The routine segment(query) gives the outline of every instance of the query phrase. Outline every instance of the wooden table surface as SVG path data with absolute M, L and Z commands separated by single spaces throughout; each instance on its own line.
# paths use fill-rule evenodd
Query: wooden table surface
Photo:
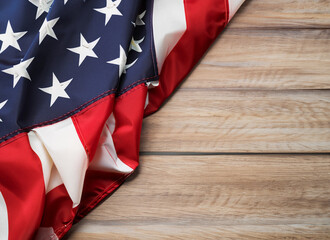
M 144 120 L 141 142 L 141 164 L 137 171 L 111 196 L 73 228 L 65 239 L 71 240 L 104 239 L 314 239 L 330 239 L 330 0 L 325 0 L 247 0 L 235 17 L 188 78 L 160 111 Z

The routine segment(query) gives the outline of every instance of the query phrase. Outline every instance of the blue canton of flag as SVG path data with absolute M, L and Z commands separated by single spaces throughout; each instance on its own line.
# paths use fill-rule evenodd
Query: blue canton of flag
M 108 0 L 104 1 L 80 0 L 13 0 L 0 2 L 0 143 L 22 132 L 28 131 L 32 128 L 60 121 L 72 115 L 101 98 L 107 95 L 114 93 L 119 96 L 135 86 L 144 82 L 156 80 L 158 74 L 156 65 L 151 22 L 151 15 L 145 13 L 151 10 L 151 1 L 140 1 Z

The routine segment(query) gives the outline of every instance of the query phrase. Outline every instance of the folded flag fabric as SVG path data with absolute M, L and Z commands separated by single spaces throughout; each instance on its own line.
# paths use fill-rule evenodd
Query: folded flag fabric
M 139 164 L 139 141 L 143 117 L 155 112 L 185 77 L 236 12 L 244 0 L 54 0 L 12 0 L 0 2 L 0 234 L 0 240 L 39 239 L 61 239 L 69 229 L 123 182 Z

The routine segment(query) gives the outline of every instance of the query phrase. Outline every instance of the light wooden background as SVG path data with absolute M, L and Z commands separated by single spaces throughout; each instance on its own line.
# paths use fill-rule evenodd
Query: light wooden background
M 330 0 L 248 0 L 196 68 L 175 94 L 159 112 L 145 119 L 141 142 L 141 165 L 134 175 L 108 199 L 72 229 L 66 239 L 70 240 L 91 239 L 301 239 L 330 239 Z

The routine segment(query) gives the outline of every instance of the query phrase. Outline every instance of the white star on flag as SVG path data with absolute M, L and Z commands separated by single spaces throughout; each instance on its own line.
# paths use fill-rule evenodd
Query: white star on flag
M 125 51 L 121 45 L 120 46 L 120 53 L 119 58 L 117 58 L 113 60 L 107 62 L 107 63 L 117 65 L 119 66 L 119 78 L 123 72 L 124 71 L 127 59 L 127 57 Z
M 87 56 L 95 58 L 99 58 L 98 57 L 93 50 L 93 49 L 96 45 L 98 42 L 100 38 L 97 39 L 89 43 L 86 40 L 83 36 L 84 35 L 80 34 L 80 46 L 73 48 L 66 48 L 69 50 L 75 53 L 79 54 L 79 67 L 81 64 Z
M 62 82 L 61 84 L 53 72 L 52 86 L 44 88 L 38 88 L 42 91 L 47 93 L 51 95 L 50 107 L 54 104 L 58 97 L 66 98 L 70 99 L 69 95 L 67 94 L 65 90 L 71 82 L 73 79 L 68 80 L 64 82 Z
M 17 41 L 27 33 L 27 31 L 21 32 L 14 32 L 10 23 L 10 21 L 8 21 L 5 33 L 0 34 L 0 41 L 2 41 L 2 45 L 0 50 L 0 54 L 1 53 L 10 46 L 14 47 L 15 48 L 20 51 L 21 51 L 21 49 Z
M 56 24 L 59 19 L 60 18 L 54 18 L 56 19 L 49 20 L 45 19 L 39 31 L 39 46 L 41 43 L 48 34 L 50 36 L 57 40 L 57 37 L 53 29 L 54 25 Z
M 15 87 L 19 80 L 23 77 L 29 80 L 31 80 L 29 73 L 28 74 L 27 69 L 33 60 L 35 58 L 30 58 L 17 64 L 10 68 L 2 70 L 4 72 L 8 74 L 13 75 L 13 88 Z
M 104 8 L 100 8 L 94 9 L 94 10 L 99 12 L 105 14 L 105 25 L 107 24 L 112 16 L 113 15 L 123 16 L 122 15 L 122 14 L 118 9 L 119 4 L 120 6 L 121 0 L 117 0 L 113 2 L 112 0 L 107 0 L 106 6 Z
M 0 103 L 0 111 L 2 109 L 7 102 L 9 100 L 6 100 Z M 0 122 L 2 122 L 2 120 L 0 117 Z
M 133 36 L 131 42 L 129 49 L 130 50 L 128 51 L 133 50 L 140 53 L 141 51 L 142 53 L 142 50 L 139 44 L 143 42 L 144 38 L 143 36 L 143 38 L 139 40 L 135 40 Z
M 139 15 L 137 16 L 135 24 L 139 26 L 144 25 L 145 25 L 144 21 L 142 19 L 144 18 L 146 11 L 143 12 Z
M 52 3 L 53 3 L 53 0 L 30 0 L 28 1 L 37 7 L 36 19 L 35 17 L 36 20 L 38 18 L 45 12 L 49 13 L 48 12 Z
M 138 59 L 136 59 L 130 64 L 126 65 L 127 59 L 127 57 L 125 51 L 121 45 L 120 46 L 120 53 L 119 58 L 117 58 L 113 60 L 107 62 L 107 63 L 117 65 L 119 66 L 119 77 L 123 74 L 121 73 L 126 73 L 126 70 L 134 65 Z
M 68 1 L 69 0 L 64 0 L 64 6 Z

